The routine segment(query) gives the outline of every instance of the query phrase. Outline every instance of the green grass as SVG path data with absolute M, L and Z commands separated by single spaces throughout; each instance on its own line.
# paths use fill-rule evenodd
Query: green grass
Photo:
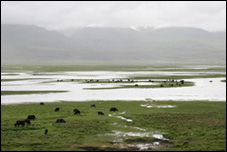
M 29 79 L 1 79 L 1 83 L 2 82 L 15 81 L 27 80 Z
M 26 71 L 43 72 L 47 72 L 66 71 L 226 71 L 226 67 L 222 67 L 226 65 L 216 65 L 220 67 L 209 67 L 209 65 L 204 65 L 209 68 L 205 69 L 196 69 L 185 67 L 185 65 L 2 65 L 3 68 L 1 70 L 2 72 L 17 71 Z
M 185 81 L 184 84 L 181 84 L 178 82 L 180 85 L 176 85 L 176 82 L 171 82 L 163 83 L 163 81 L 157 81 L 161 84 L 149 85 L 140 85 L 138 82 L 138 86 L 132 85 L 122 85 L 118 87 L 111 87 L 95 88 L 86 88 L 84 89 L 95 90 L 110 89 L 123 89 L 138 88 L 143 88 L 145 89 L 148 88 L 146 89 L 150 88 L 167 88 L 182 87 L 194 86 L 194 83 L 193 82 Z M 156 83 L 158 82 L 156 81 L 155 81 Z M 162 84 L 162 87 L 161 86 Z
M 200 78 L 215 78 L 222 77 L 226 77 L 226 74 L 209 74 L 205 75 L 187 75 L 171 76 L 162 76 L 164 75 L 156 76 L 145 75 L 143 76 L 137 76 L 131 78 L 135 79 L 179 79 L 177 80 L 181 79 L 185 79 Z
M 38 80 L 47 79 L 49 78 L 28 78 L 26 79 L 1 79 L 1 82 L 16 81 L 29 80 L 35 80 L 40 79 Z
M 226 82 L 226 80 L 221 80 L 221 82 Z
M 2 105 L 1 106 L 1 150 L 4 151 L 45 151 L 61 151 L 65 150 L 69 151 L 92 150 L 123 150 L 117 145 L 113 145 L 113 140 L 117 138 L 109 135 L 114 130 L 125 132 L 143 132 L 132 127 L 139 127 L 147 130 L 147 132 L 157 132 L 164 135 L 164 137 L 169 139 L 174 144 L 169 148 L 160 150 L 175 151 L 209 151 L 226 150 L 226 102 L 212 102 L 194 101 L 190 102 L 156 101 L 152 102 L 138 101 L 134 101 L 128 102 L 124 101 L 96 101 L 92 102 L 70 102 L 46 103 L 42 106 L 38 104 Z M 138 143 L 146 143 L 156 140 L 152 137 L 122 137 L 123 145 Z M 31 122 L 31 126 L 19 127 L 14 127 L 14 123 L 18 120 L 22 120 L 31 114 L 35 115 L 37 119 Z M 131 123 L 114 117 L 109 117 L 108 114 L 114 114 L 108 110 L 111 107 L 117 107 L 120 113 L 126 111 L 123 117 L 134 120 Z M 141 107 L 140 104 L 157 105 L 175 105 L 177 108 L 149 108 Z M 56 124 L 55 121 L 60 118 L 66 119 L 66 124 Z M 81 115 L 74 115 L 73 112 L 74 107 L 81 111 Z M 105 112 L 105 116 L 98 116 L 97 113 L 99 111 Z M 60 108 L 60 112 L 54 112 L 55 106 Z M 94 103 L 98 106 L 95 109 L 89 106 Z M 49 130 L 48 135 L 43 135 L 46 128 Z
M 27 94 L 40 94 L 51 93 L 55 93 L 68 92 L 66 91 L 62 91 L 50 90 L 48 91 L 1 91 L 1 95 L 12 95 Z

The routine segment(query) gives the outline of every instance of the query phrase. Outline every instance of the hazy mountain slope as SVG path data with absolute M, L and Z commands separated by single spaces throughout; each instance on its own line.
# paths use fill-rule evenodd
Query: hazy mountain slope
M 4 23 L 1 27 L 1 49 L 2 51 L 1 55 L 3 60 L 11 60 L 20 62 L 21 61 L 31 61 L 38 62 L 60 60 L 64 60 L 71 59 L 73 55 L 71 53 L 73 49 L 82 50 L 67 37 L 55 31 L 50 31 L 43 28 L 37 26 L 27 25 L 4 25 Z
M 209 61 L 217 62 L 221 61 L 225 62 L 225 56 L 226 48 L 226 40 L 223 36 L 223 33 L 212 33 L 201 29 L 195 28 L 178 28 L 174 27 L 166 28 L 162 28 L 154 30 L 150 29 L 144 29 L 141 31 L 136 31 L 129 28 L 90 28 L 85 28 L 77 29 L 71 37 L 74 41 L 88 48 L 93 50 L 95 49 L 101 51 L 110 53 L 111 58 L 117 57 L 122 59 L 153 60 L 163 62 L 211 62 Z
M 217 32 L 213 33 L 201 29 L 195 28 L 177 27 L 161 28 L 159 29 L 147 28 L 135 30 L 131 28 L 88 27 L 71 30 L 72 34 L 68 37 L 56 31 L 51 31 L 37 26 L 27 25 L 12 25 L 2 24 L 1 29 L 1 37 L 2 63 L 7 62 L 32 62 L 37 63 L 44 62 L 49 63 L 53 62 L 56 63 L 72 63 L 84 61 L 104 61 L 108 63 L 116 61 L 118 63 L 122 62 L 127 63 L 134 61 L 144 63 L 202 63 L 215 64 L 219 63 L 226 64 L 226 32 Z

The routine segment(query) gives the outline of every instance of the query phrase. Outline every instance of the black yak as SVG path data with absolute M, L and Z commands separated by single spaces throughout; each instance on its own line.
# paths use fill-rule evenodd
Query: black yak
M 45 129 L 45 133 L 43 134 L 47 135 L 48 131 L 48 129 Z
M 15 126 L 15 127 L 18 126 L 18 128 L 20 124 L 21 125 L 24 127 L 25 123 L 25 121 L 16 121 Z
M 65 123 L 67 122 L 63 119 L 58 119 L 57 118 L 56 123 Z
M 96 107 L 96 105 L 94 104 L 92 104 L 91 107 Z
M 74 115 L 82 113 L 77 109 L 72 110 L 74 111 Z
M 55 107 L 55 112 L 59 111 L 61 109 L 57 107 L 56 109 Z
M 102 112 L 98 112 L 98 115 L 104 115 L 104 113 Z
M 28 115 L 27 119 L 31 120 L 35 120 L 36 116 L 35 118 L 35 115 Z
M 114 111 L 112 112 L 118 111 L 118 109 L 114 107 L 110 108 L 110 111 Z

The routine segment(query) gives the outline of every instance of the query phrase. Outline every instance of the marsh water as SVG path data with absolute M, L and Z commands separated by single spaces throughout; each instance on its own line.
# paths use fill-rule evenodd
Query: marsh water
M 225 74 L 225 72 L 187 71 L 137 71 L 133 72 L 111 71 L 97 71 L 85 72 L 79 71 L 75 72 L 71 71 L 65 72 L 43 72 L 35 73 L 31 71 L 24 71 L 26 72 L 14 73 L 1 72 L 1 79 L 17 79 L 13 81 L 1 81 L 1 91 L 31 91 L 62 90 L 67 92 L 56 93 L 34 94 L 8 95 L 1 95 L 1 104 L 14 104 L 30 102 L 45 102 L 68 101 L 85 101 L 108 100 L 123 100 L 127 101 L 136 100 L 165 100 L 188 101 L 197 100 L 220 101 L 226 101 L 226 83 L 220 82 L 225 79 L 225 77 L 219 78 L 201 78 L 187 79 L 190 81 L 194 82 L 195 86 L 166 88 L 143 88 L 111 89 L 91 90 L 86 88 L 104 88 L 120 86 L 123 84 L 121 83 L 82 83 L 86 80 L 92 79 L 99 80 L 125 79 L 130 78 L 133 76 L 158 76 L 163 75 L 167 76 L 196 75 L 221 74 Z M 133 85 L 137 84 L 150 85 L 151 83 L 138 80 L 138 82 L 127 84 L 128 85 Z M 63 82 L 57 82 L 57 80 L 63 80 Z M 73 79 L 78 81 L 69 81 Z

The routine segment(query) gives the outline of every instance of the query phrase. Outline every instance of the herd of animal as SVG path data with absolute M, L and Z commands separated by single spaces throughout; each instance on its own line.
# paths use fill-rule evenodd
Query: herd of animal
M 32 124 L 31 123 L 30 119 L 31 120 L 35 120 L 36 116 L 35 118 L 35 115 L 28 115 L 28 116 L 25 120 L 21 121 L 16 121 L 15 125 L 14 123 L 15 127 L 18 126 L 22 125 L 23 127 L 25 124 L 26 123 L 28 125 Z
M 184 80 L 180 80 L 178 84 L 178 81 L 177 80 L 171 79 L 165 79 L 167 80 L 162 82 L 164 83 L 169 82 L 176 82 L 176 86 L 180 86 L 184 84 Z M 99 80 L 89 79 L 91 80 L 85 80 L 86 83 L 95 82 L 99 82 Z M 110 81 L 115 82 L 117 83 L 118 82 L 123 82 L 123 80 L 121 79 L 117 80 L 113 79 L 112 80 L 108 80 L 108 82 L 112 82 Z M 128 79 L 125 81 L 132 82 L 139 82 L 132 79 Z M 57 82 L 63 82 L 63 80 L 62 79 L 58 79 Z M 152 83 L 156 81 L 150 80 L 148 80 L 148 82 L 152 82 Z M 172 87 L 175 85 L 173 84 L 169 84 L 170 87 Z M 140 85 L 138 84 L 133 85 L 136 87 L 137 87 Z M 164 85 L 162 84 L 160 84 L 160 87 L 164 87 Z M 74 81 L 74 79 L 71 79 L 71 81 Z
M 35 115 L 28 115 L 28 116 L 26 119 L 22 120 L 16 121 L 15 125 L 14 123 L 15 127 L 19 126 L 17 127 L 21 126 L 20 125 L 24 127 L 26 123 L 28 125 L 32 124 L 31 123 L 31 120 L 35 120 L 36 119 Z M 80 115 L 81 113 L 81 111 L 77 109 L 73 109 L 74 115 Z M 56 123 L 65 123 L 67 122 L 63 119 L 58 119 L 57 118 Z M 111 113 L 112 112 L 115 112 L 119 110 L 115 107 L 114 107 L 110 108 Z M 100 111 L 96 112 L 99 114 L 97 115 L 106 115 L 102 112 Z M 55 108 L 55 112 L 57 112 L 61 110 L 59 109 L 61 108 L 57 107 Z M 94 104 L 92 104 L 91 107 L 96 107 L 96 105 Z M 41 101 L 40 105 L 44 105 L 43 101 L 42 103 Z M 46 135 L 47 131 L 47 129 L 45 132 Z
M 15 126 L 15 127 L 18 126 L 24 126 L 25 124 L 29 125 L 31 124 L 31 120 L 35 120 L 35 115 L 29 115 L 27 118 L 21 121 L 20 119 L 20 121 L 16 121 Z M 181 86 L 181 84 L 184 84 L 184 80 L 180 80 L 178 84 L 178 81 L 173 79 L 172 79 L 168 79 L 165 81 L 163 81 L 164 83 L 169 82 L 176 82 L 176 86 L 177 85 Z M 77 115 L 81 114 L 80 110 L 76 109 L 73 110 L 74 114 L 75 115 Z M 63 119 L 58 119 L 57 118 L 56 123 L 65 123 L 67 122 Z M 113 107 L 109 109 L 111 110 L 109 111 L 113 111 L 114 112 L 119 110 L 115 107 Z M 113 82 L 120 82 L 124 81 L 122 79 L 118 80 L 116 80 L 112 79 Z M 99 111 L 98 110 L 98 115 L 106 115 L 103 112 Z M 61 110 L 59 109 L 61 108 L 57 107 L 55 108 L 55 112 L 57 112 Z M 91 82 L 95 81 L 95 80 L 91 79 L 92 80 L 86 80 L 86 82 Z M 129 79 L 126 81 L 133 82 L 135 81 L 133 79 Z M 56 81 L 61 82 L 64 80 L 60 79 Z M 91 107 L 96 107 L 96 105 L 94 104 L 92 104 Z M 147 80 L 150 82 L 155 82 L 152 80 Z M 164 87 L 163 83 L 162 85 L 161 83 L 160 87 Z M 42 103 L 41 101 L 40 105 L 44 105 L 43 101 Z M 135 86 L 140 86 L 137 84 L 135 84 Z M 173 86 L 173 84 L 168 84 L 171 86 Z M 71 79 L 71 81 L 74 81 L 74 79 Z M 99 80 L 96 80 L 97 83 L 98 81 L 99 83 Z M 211 80 L 210 82 L 212 82 Z

